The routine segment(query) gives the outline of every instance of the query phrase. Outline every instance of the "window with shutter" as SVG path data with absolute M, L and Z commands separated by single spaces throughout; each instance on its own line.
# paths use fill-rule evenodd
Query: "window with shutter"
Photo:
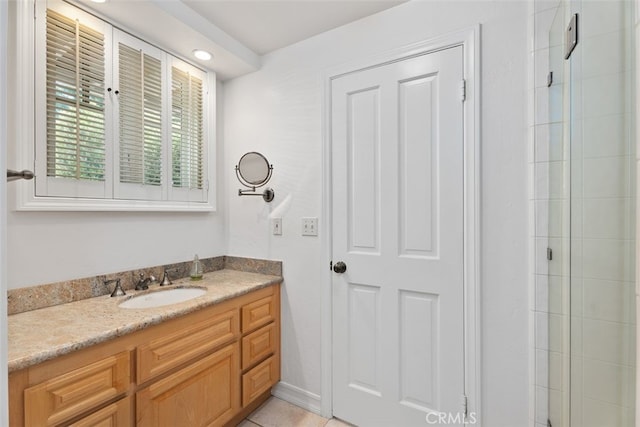
M 46 195 L 66 195 L 71 191 L 74 195 L 90 197 L 106 197 L 107 163 L 105 119 L 107 112 L 105 93 L 105 37 L 100 24 L 93 27 L 86 23 L 95 23 L 91 17 L 69 17 L 48 8 L 46 16 L 46 72 L 45 137 L 46 163 L 41 169 L 46 170 L 46 179 L 40 175 Z
M 164 181 L 163 158 L 163 77 L 162 68 L 164 56 L 162 51 L 124 33 L 117 31 L 114 44 L 118 52 L 115 61 L 118 76 L 114 76 L 114 87 L 118 92 L 115 99 L 118 113 L 117 128 L 117 189 L 114 194 L 116 198 L 151 200 L 161 200 Z
M 203 122 L 204 114 L 204 107 L 205 79 L 202 72 L 174 59 L 171 69 L 171 132 L 172 198 L 181 200 L 200 201 L 206 201 L 206 165 L 204 153 L 205 127 Z
M 215 74 L 205 72 L 132 35 L 64 1 L 58 0 L 36 0 L 36 18 L 33 23 L 23 22 L 26 26 L 35 25 L 35 69 L 33 90 L 35 127 L 35 141 L 32 147 L 24 149 L 25 157 L 35 159 L 35 186 L 24 185 L 24 194 L 19 197 L 19 208 L 27 210 L 122 210 L 165 211 L 211 211 L 216 197 L 209 197 L 209 158 L 215 154 L 209 140 L 210 112 L 215 89 Z

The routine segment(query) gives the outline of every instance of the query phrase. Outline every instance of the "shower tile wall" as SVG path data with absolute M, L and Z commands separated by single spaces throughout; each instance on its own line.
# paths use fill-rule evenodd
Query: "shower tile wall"
M 631 2 L 572 1 L 563 3 L 536 0 L 534 9 L 533 66 L 534 106 L 531 159 L 534 182 L 531 196 L 534 221 L 534 300 L 532 304 L 535 331 L 534 354 L 534 421 L 536 427 L 557 426 L 632 426 L 635 394 L 635 249 L 635 147 L 630 93 L 632 88 L 630 50 Z M 569 63 L 563 60 L 562 39 L 571 14 L 579 12 L 580 42 Z M 547 88 L 548 71 L 553 71 L 553 84 Z M 553 250 L 552 261 L 547 260 L 547 247 Z
M 571 263 L 571 420 L 572 426 L 634 426 L 635 372 L 635 143 L 631 133 L 633 127 L 632 102 L 632 6 L 631 2 L 579 1 L 572 6 L 581 18 L 580 48 L 571 59 L 572 90 L 571 215 L 572 258 Z

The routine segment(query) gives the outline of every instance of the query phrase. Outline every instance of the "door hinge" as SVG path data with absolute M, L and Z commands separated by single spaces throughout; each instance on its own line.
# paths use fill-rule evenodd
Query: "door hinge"
M 460 97 L 462 102 L 464 102 L 466 99 L 466 80 L 462 79 L 464 80 L 461 80 L 459 88 L 460 90 Z
M 553 255 L 552 250 L 551 248 L 547 248 L 547 260 L 550 261 L 553 259 Z
M 468 417 L 468 397 L 465 395 L 463 395 L 462 398 L 462 410 L 464 417 L 465 421 Z

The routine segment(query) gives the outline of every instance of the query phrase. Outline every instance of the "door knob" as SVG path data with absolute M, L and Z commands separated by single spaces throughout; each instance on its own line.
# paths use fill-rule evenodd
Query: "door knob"
M 333 267 L 333 272 L 341 274 L 347 271 L 347 267 L 345 263 L 341 261 L 337 262 L 336 262 Z

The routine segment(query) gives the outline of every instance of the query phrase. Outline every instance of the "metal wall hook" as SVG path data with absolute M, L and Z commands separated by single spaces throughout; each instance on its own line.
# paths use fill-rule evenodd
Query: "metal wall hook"
M 35 175 L 32 171 L 26 170 L 18 171 L 10 169 L 8 169 L 7 172 L 7 181 L 9 182 L 21 179 L 29 180 L 33 179 Z

